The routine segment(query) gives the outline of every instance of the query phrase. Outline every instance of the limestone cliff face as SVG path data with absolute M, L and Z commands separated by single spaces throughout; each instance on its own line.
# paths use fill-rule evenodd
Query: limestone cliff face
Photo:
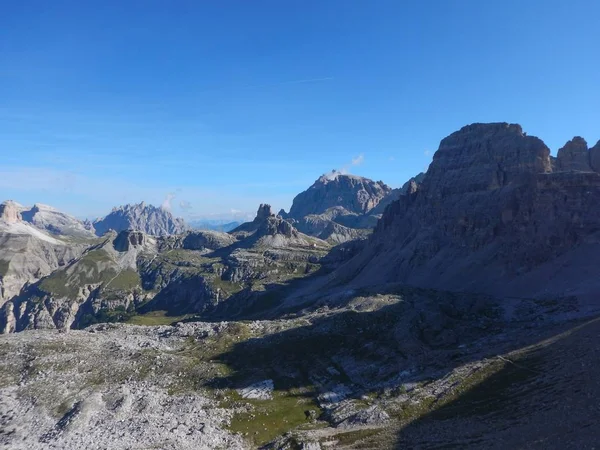
M 23 220 L 21 212 L 24 208 L 11 200 L 0 204 L 0 306 L 18 294 L 26 283 L 32 283 L 49 274 L 54 270 L 64 265 L 81 254 L 87 245 L 82 241 L 75 242 L 64 239 L 59 239 Z
M 186 231 L 187 227 L 182 219 L 174 217 L 169 211 L 143 203 L 122 206 L 115 208 L 105 217 L 94 221 L 93 226 L 98 236 L 101 236 L 109 230 L 113 230 L 118 232 L 130 229 L 143 232 L 150 235 L 159 236 L 182 233 Z
M 590 154 L 586 140 L 578 136 L 567 142 L 568 143 L 557 152 L 557 169 L 563 171 L 592 171 L 590 160 Z
M 21 220 L 20 208 L 18 204 L 12 201 L 8 200 L 0 204 L 0 220 L 1 220 L 7 223 L 15 223 Z
M 590 149 L 590 163 L 592 170 L 597 171 L 595 172 L 600 172 L 600 141 L 598 141 L 598 142 L 595 146 Z
M 362 177 L 333 171 L 322 176 L 308 189 L 295 197 L 289 214 L 282 210 L 279 215 L 289 220 L 300 232 L 326 240 L 332 243 L 340 243 L 355 239 L 362 239 L 367 236 L 375 225 L 385 206 L 400 195 L 400 190 L 394 190 L 381 181 L 375 181 Z
M 414 285 L 454 290 L 479 291 L 500 295 L 529 296 L 589 295 L 600 292 L 600 283 L 589 272 L 599 264 L 600 234 L 600 174 L 587 169 L 584 163 L 590 156 L 581 139 L 575 139 L 561 150 L 557 172 L 552 172 L 549 148 L 539 139 L 525 135 L 519 125 L 497 123 L 470 125 L 442 140 L 421 186 L 388 206 L 371 240 L 364 250 L 341 270 L 356 276 L 354 283 L 365 284 L 399 281 Z
M 55 235 L 70 236 L 85 238 L 90 238 L 94 236 L 93 232 L 89 224 L 81 221 L 50 206 L 37 203 L 32 208 L 22 208 L 21 213 L 23 220 L 31 224 L 37 228 Z
M 374 208 L 392 189 L 381 181 L 376 182 L 366 178 L 334 171 L 329 174 L 323 175 L 307 190 L 297 195 L 294 199 L 289 213 L 289 217 L 297 219 L 313 214 L 321 214 L 333 207 L 342 207 L 351 213 L 364 214 Z
M 283 282 L 319 269 L 323 258 L 331 248 L 326 242 L 300 233 L 287 221 L 273 214 L 269 205 L 261 205 L 254 221 L 246 224 L 232 234 L 209 231 L 190 231 L 177 235 L 154 237 L 137 230 L 106 233 L 102 239 L 97 239 L 77 256 L 61 261 L 60 267 L 40 273 L 30 284 L 14 292 L 4 305 L 0 301 L 0 334 L 30 329 L 51 328 L 63 329 L 84 327 L 98 320 L 107 321 L 124 320 L 132 314 L 160 310 L 175 314 L 210 314 L 226 300 L 234 304 L 233 308 L 238 311 L 250 307 L 266 293 L 264 286 Z M 60 241 L 38 230 L 33 231 L 61 248 L 71 248 Z M 34 251 L 27 250 L 20 253 L 30 258 L 35 255 Z M 5 277 L 0 271 L 0 288 L 4 288 Z M 30 228 L 28 224 L 16 223 L 9 226 Z M 0 225 L 0 247 L 3 243 L 2 229 Z M 37 244 L 35 248 L 48 249 Z

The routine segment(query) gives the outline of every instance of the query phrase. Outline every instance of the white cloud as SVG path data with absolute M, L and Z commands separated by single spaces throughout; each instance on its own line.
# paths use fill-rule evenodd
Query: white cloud
M 171 201 L 176 197 L 175 193 L 170 192 L 169 194 L 168 192 L 164 200 L 161 205 L 161 209 L 162 208 L 168 211 L 171 211 Z
M 351 160 L 351 165 L 354 166 L 358 166 L 363 164 L 364 160 L 364 154 L 361 154 Z
M 429 150 L 425 150 L 424 153 L 425 156 L 428 157 L 430 156 L 432 152 Z

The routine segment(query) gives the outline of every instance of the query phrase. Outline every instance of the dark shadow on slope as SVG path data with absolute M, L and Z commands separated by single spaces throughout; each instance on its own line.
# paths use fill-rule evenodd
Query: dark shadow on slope
M 597 425 L 600 420 L 600 412 L 597 401 L 600 396 L 600 347 L 597 340 L 600 335 L 600 319 L 594 319 L 533 347 L 511 355 L 500 370 L 455 399 L 432 411 L 406 426 L 399 432 L 396 442 L 391 445 L 374 440 L 363 442 L 363 448 L 377 448 L 386 447 L 420 449 L 462 449 L 466 448 L 489 449 L 525 448 L 532 449 L 593 449 L 600 440 L 600 431 Z
M 418 289 L 404 289 L 401 301 L 367 312 L 345 311 L 312 319 L 309 324 L 235 344 L 231 349 L 217 356 L 217 360 L 229 366 L 231 375 L 214 380 L 211 384 L 217 387 L 239 388 L 259 380 L 274 379 L 276 389 L 309 388 L 325 391 L 337 384 L 343 384 L 349 389 L 351 397 L 359 398 L 366 393 L 374 393 L 395 389 L 408 382 L 420 382 L 441 377 L 457 366 L 514 349 L 538 341 L 542 331 L 532 324 L 529 330 L 521 323 L 504 321 L 494 300 L 482 296 L 439 293 L 432 297 L 429 291 Z

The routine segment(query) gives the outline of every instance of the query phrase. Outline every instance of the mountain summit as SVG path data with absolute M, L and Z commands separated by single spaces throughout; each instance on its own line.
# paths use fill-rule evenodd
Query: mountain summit
M 596 204 L 600 195 L 600 174 L 592 169 L 589 163 L 596 149 L 588 149 L 583 138 L 575 138 L 558 152 L 558 164 L 553 164 L 549 149 L 542 140 L 526 134 L 519 125 L 504 123 L 478 124 L 467 126 L 443 139 L 420 186 L 387 207 L 367 247 L 344 271 L 358 284 L 397 282 L 415 286 L 448 290 L 476 292 L 517 297 L 571 296 L 594 298 L 597 294 L 600 284 L 593 274 L 598 263 L 600 213 Z
M 295 197 L 289 214 L 282 210 L 278 214 L 288 220 L 301 232 L 310 235 L 335 243 L 339 243 L 366 237 L 375 225 L 382 212 L 375 208 L 381 204 L 388 204 L 400 194 L 381 181 L 376 182 L 367 178 L 343 173 L 335 170 L 320 177 L 306 190 Z
M 359 176 L 341 173 L 335 170 L 318 178 L 311 187 L 294 198 L 288 217 L 298 219 L 313 214 L 321 214 L 333 207 L 341 207 L 351 213 L 364 214 L 372 209 L 393 190 L 381 181 L 375 181 Z
M 98 236 L 101 236 L 109 230 L 112 229 L 118 232 L 129 229 L 140 231 L 150 235 L 161 236 L 186 232 L 187 227 L 183 219 L 174 217 L 169 210 L 145 204 L 145 201 L 138 204 L 129 204 L 115 208 L 105 217 L 94 221 L 93 225 Z

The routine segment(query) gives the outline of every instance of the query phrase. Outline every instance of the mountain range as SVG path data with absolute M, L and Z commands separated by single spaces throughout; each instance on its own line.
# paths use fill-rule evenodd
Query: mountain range
M 591 148 L 581 136 L 568 141 L 553 157 L 543 140 L 526 134 L 519 124 L 475 122 L 443 138 L 428 169 L 394 190 L 384 183 L 334 171 L 324 175 L 295 197 L 288 213 L 261 203 L 253 221 L 232 225 L 230 231 L 194 230 L 165 210 L 142 203 L 115 208 L 107 217 L 86 224 L 42 204 L 27 208 L 9 200 L 0 206 L 0 331 L 9 335 L 0 337 L 0 408 L 2 412 L 0 442 L 13 449 L 27 442 L 31 448 L 85 448 L 93 445 L 110 446 L 107 436 L 119 432 L 125 448 L 143 444 L 161 448 L 305 448 L 586 448 L 598 438 L 595 394 L 600 392 L 600 367 L 596 362 L 600 285 L 597 275 L 600 262 L 600 142 Z

